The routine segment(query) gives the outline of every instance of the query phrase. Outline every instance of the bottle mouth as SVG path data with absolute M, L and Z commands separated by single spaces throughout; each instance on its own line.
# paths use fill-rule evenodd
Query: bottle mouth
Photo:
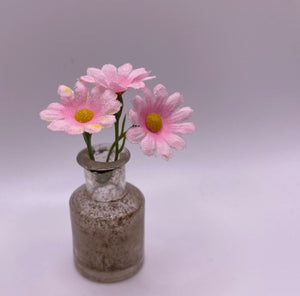
M 86 169 L 90 171 L 107 171 L 116 169 L 124 165 L 129 161 L 130 157 L 130 153 L 128 149 L 126 148 L 119 154 L 119 158 L 117 161 L 107 162 L 105 161 L 106 157 L 107 154 L 111 146 L 111 144 L 105 143 L 106 144 L 101 144 L 95 145 L 92 147 L 95 157 L 96 160 L 94 161 L 90 159 L 87 148 L 80 151 L 77 156 L 77 161 L 79 165 Z

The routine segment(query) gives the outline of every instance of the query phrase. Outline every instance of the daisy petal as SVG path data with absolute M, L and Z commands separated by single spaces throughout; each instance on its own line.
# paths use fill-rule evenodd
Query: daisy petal
M 143 153 L 149 156 L 153 155 L 155 151 L 156 147 L 156 143 L 154 138 L 149 132 L 143 139 L 140 143 L 141 148 L 142 148 Z
M 139 96 L 135 96 L 135 98 L 131 100 L 134 109 L 135 111 L 139 111 L 144 105 L 144 100 L 143 98 Z
M 138 89 L 138 90 L 144 88 L 145 87 L 145 83 L 141 81 L 136 82 L 132 83 L 129 85 L 129 86 L 133 88 Z
M 63 117 L 60 111 L 50 110 L 44 110 L 40 112 L 40 118 L 43 120 L 48 121 L 52 121 L 62 119 Z
M 82 81 L 83 80 L 78 80 L 75 85 L 75 91 L 77 100 L 78 99 L 87 99 L 89 91 L 88 87 L 87 86 L 86 82 Z
M 116 121 L 116 119 L 114 115 L 105 115 L 100 118 L 99 124 L 104 127 L 107 128 L 113 127 L 112 126 Z
M 176 113 L 172 114 L 171 119 L 172 122 L 179 122 L 183 121 L 187 119 L 193 114 L 194 110 L 192 108 L 188 107 L 184 107 L 184 108 L 179 109 Z
M 165 99 L 168 95 L 167 89 L 161 84 L 159 84 L 154 87 L 154 91 L 153 91 L 155 96 L 158 97 L 162 97 L 160 98 Z
M 63 101 L 69 100 L 74 98 L 74 92 L 68 87 L 64 85 L 61 85 L 59 86 L 57 91 Z
M 176 92 L 170 96 L 167 100 L 166 104 L 170 111 L 170 112 L 174 112 L 175 110 L 181 106 L 184 100 L 183 96 L 178 92 Z
M 93 134 L 91 133 L 96 133 L 101 131 L 102 130 L 102 126 L 98 124 L 88 124 L 90 125 L 86 125 L 84 128 L 84 131 Z
M 195 129 L 195 127 L 193 123 L 189 122 L 185 122 L 183 123 L 171 124 L 170 126 L 172 131 L 176 133 L 181 133 L 185 134 L 186 133 L 190 133 L 194 131 Z
M 62 112 L 64 108 L 65 107 L 61 104 L 57 103 L 51 103 L 46 109 L 40 112 L 40 118 L 47 121 L 51 121 L 55 120 L 62 119 L 63 115 L 62 116 Z
M 154 79 L 157 77 L 155 76 L 149 76 L 145 78 L 143 78 L 143 81 L 152 80 L 150 79 Z M 149 73 L 152 71 L 147 72 Z
M 82 134 L 84 131 L 84 126 L 69 126 L 65 131 L 70 134 Z
M 106 77 L 102 71 L 103 70 L 101 70 L 97 68 L 88 68 L 87 71 L 87 76 L 92 77 L 94 80 L 95 81 L 90 83 L 96 83 L 98 85 L 105 87 L 107 86 Z M 84 79 L 86 78 L 81 78 Z M 88 80 L 87 82 L 89 82 Z
M 111 89 L 116 93 L 120 93 L 126 91 L 127 88 L 123 86 L 119 83 L 115 82 L 110 82 L 108 86 Z
M 138 77 L 145 74 L 146 73 L 147 73 L 145 69 L 146 68 L 137 68 L 139 69 L 135 69 L 129 74 L 129 78 L 133 80 Z
M 106 90 L 104 87 L 98 86 L 96 86 L 92 88 L 90 94 L 91 99 L 97 100 L 98 98 L 102 98 L 103 95 Z M 108 97 L 107 99 L 109 99 Z
M 109 115 L 112 115 L 118 112 L 120 109 L 122 105 L 119 101 L 114 100 L 112 101 L 107 103 L 105 107 L 105 113 Z
M 88 83 L 95 83 L 95 78 L 91 76 L 85 75 L 86 76 L 82 76 L 81 75 L 80 80 Z
M 154 89 L 155 101 L 154 105 L 156 110 L 160 110 L 165 109 L 161 107 L 164 105 L 164 104 L 166 97 L 167 99 L 168 93 L 166 89 L 162 84 L 158 84 Z M 169 115 L 168 113 L 167 115 Z
M 172 155 L 172 151 L 170 147 L 167 143 L 168 142 L 166 142 L 162 140 L 163 141 L 158 141 L 156 142 L 157 152 L 159 154 L 165 159 L 168 160 L 170 159 Z
M 92 67 L 91 67 L 87 69 L 87 76 L 95 78 L 103 78 L 105 77 L 103 73 L 100 69 Z
M 114 65 L 110 64 L 107 64 L 103 66 L 101 70 L 102 70 L 103 74 L 106 76 L 107 80 L 108 81 L 109 81 L 115 77 L 117 73 L 117 69 Z
M 69 123 L 68 125 L 65 120 L 56 120 L 52 122 L 48 125 L 48 128 L 53 131 L 64 131 L 69 127 Z
M 46 108 L 49 109 L 54 110 L 61 111 L 65 108 L 64 105 L 55 102 L 55 103 L 48 104 L 50 105 Z
M 145 87 L 145 88 L 142 89 L 143 93 L 144 91 L 145 102 L 150 108 L 153 104 L 153 99 L 152 94 L 150 90 L 151 89 L 149 89 Z
M 133 67 L 132 66 L 130 63 L 127 63 L 123 65 L 118 68 L 118 74 L 124 76 L 128 76 L 130 72 L 131 72 Z
M 126 134 L 126 138 L 132 143 L 137 143 L 141 141 L 145 136 L 146 135 L 143 129 L 139 127 L 133 127 L 129 129 Z
M 177 150 L 181 150 L 184 149 L 185 145 L 185 141 L 179 136 L 175 134 L 171 134 L 166 137 L 166 139 L 167 143 L 173 148 Z
M 136 112 L 132 109 L 130 109 L 128 114 L 129 116 L 130 121 L 134 124 L 137 125 L 139 125 L 139 117 L 137 112 Z
M 142 79 L 143 79 L 149 75 L 150 71 L 148 72 L 143 68 L 139 68 L 134 70 L 129 74 L 129 78 L 132 82 L 135 81 Z
M 102 100 L 107 101 L 105 102 L 110 102 L 115 100 L 117 98 L 117 94 L 113 91 L 111 89 L 107 89 L 103 92 L 102 96 Z

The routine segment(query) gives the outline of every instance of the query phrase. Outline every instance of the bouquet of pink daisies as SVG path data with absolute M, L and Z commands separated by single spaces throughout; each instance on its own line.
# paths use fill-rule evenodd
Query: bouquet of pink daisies
M 169 96 L 165 87 L 161 84 L 156 85 L 152 93 L 145 85 L 145 81 L 156 77 L 148 75 L 151 73 L 143 68 L 133 69 L 131 64 L 127 63 L 117 68 L 109 63 L 100 68 L 87 68 L 87 75 L 80 77 L 76 82 L 74 91 L 65 85 L 59 85 L 58 90 L 62 103 L 52 103 L 40 113 L 41 119 L 51 122 L 47 127 L 53 131 L 64 131 L 70 134 L 83 134 L 88 150 L 90 158 L 95 161 L 91 141 L 92 134 L 100 132 L 104 128 L 110 128 L 114 126 L 115 138 L 105 161 L 109 162 L 113 152 L 115 162 L 125 146 L 126 138 L 132 143 L 139 143 L 142 150 L 148 157 L 156 152 L 168 161 L 172 154 L 172 149 L 181 150 L 185 147 L 185 142 L 179 134 L 192 133 L 195 129 L 194 123 L 185 121 L 192 115 L 193 111 L 190 107 L 180 108 L 184 99 L 180 93 L 176 92 Z M 123 104 L 123 95 L 130 87 L 143 92 L 143 96 L 137 95 L 132 99 L 132 107 L 129 111 L 128 116 L 133 125 L 125 131 L 126 115 L 122 118 Z

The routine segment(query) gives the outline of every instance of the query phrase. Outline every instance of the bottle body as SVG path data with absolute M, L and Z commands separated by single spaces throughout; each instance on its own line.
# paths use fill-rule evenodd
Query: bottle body
M 123 280 L 132 276 L 141 268 L 144 258 L 144 221 L 145 201 L 143 195 L 138 188 L 125 181 L 125 168 L 122 166 L 116 169 L 108 170 L 89 171 L 85 166 L 86 183 L 75 190 L 70 199 L 70 211 L 73 239 L 73 244 L 74 262 L 77 269 L 82 275 L 92 280 L 102 282 L 111 282 Z

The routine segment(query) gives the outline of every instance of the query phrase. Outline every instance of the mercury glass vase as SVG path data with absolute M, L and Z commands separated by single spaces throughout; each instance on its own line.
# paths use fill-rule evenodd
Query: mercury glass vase
M 105 162 L 110 145 L 106 144 L 102 144 L 93 147 L 96 162 L 92 161 L 89 157 L 87 149 L 82 150 L 77 157 L 77 162 L 84 168 L 85 184 L 75 190 L 70 199 L 70 211 L 72 228 L 74 261 L 77 269 L 83 276 L 92 280 L 100 282 L 111 282 L 120 281 L 130 277 L 139 271 L 143 263 L 144 255 L 144 207 L 145 203 L 143 195 L 140 190 L 131 184 L 126 182 L 125 175 L 125 165 L 130 159 L 130 152 L 125 148 L 119 157 L 119 160 L 111 162 Z

